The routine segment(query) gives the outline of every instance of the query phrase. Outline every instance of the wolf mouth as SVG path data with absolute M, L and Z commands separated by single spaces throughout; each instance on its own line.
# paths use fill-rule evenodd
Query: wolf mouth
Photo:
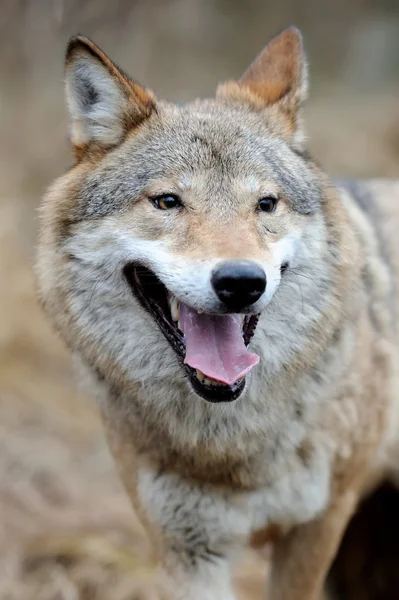
M 185 363 L 187 347 L 179 318 L 179 302 L 153 272 L 144 266 L 130 263 L 124 267 L 124 274 L 133 293 L 142 305 L 153 318 L 177 355 L 187 375 L 193 389 L 199 396 L 208 401 L 213 403 L 233 401 L 239 397 L 245 388 L 245 375 L 232 383 L 227 383 L 208 377 L 201 371 Z M 258 314 L 251 315 L 240 315 L 241 323 L 241 334 L 246 347 L 254 335 L 259 318 Z

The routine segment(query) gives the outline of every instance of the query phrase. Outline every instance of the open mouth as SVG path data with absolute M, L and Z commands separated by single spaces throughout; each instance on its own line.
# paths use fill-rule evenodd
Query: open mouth
M 179 358 L 195 392 L 209 402 L 228 402 L 237 399 L 245 388 L 245 376 L 259 361 L 259 356 L 249 352 L 246 348 L 253 336 L 260 315 L 241 315 L 237 314 L 215 315 L 200 313 L 180 302 L 168 290 L 154 273 L 141 265 L 128 264 L 123 271 L 132 291 L 142 305 L 153 317 Z

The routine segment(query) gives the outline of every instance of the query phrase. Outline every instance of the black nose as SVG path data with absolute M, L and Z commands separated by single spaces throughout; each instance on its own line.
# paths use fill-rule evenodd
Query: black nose
M 241 309 L 256 302 L 261 297 L 265 290 L 266 286 L 266 275 L 262 268 L 253 262 L 244 260 L 226 262 L 222 264 L 213 272 L 211 280 L 212 285 L 218 297 L 226 306 L 231 311 L 237 312 Z

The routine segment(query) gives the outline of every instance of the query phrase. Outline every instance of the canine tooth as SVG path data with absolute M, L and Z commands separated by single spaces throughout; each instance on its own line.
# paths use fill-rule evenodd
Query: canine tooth
M 206 377 L 204 377 L 203 383 L 206 385 L 210 385 L 212 384 L 212 380 Z
M 179 302 L 175 297 L 171 297 L 170 302 L 170 307 L 172 319 L 176 322 L 179 321 Z
M 197 377 L 199 381 L 203 382 L 205 380 L 205 376 L 203 372 L 197 369 L 196 372 Z

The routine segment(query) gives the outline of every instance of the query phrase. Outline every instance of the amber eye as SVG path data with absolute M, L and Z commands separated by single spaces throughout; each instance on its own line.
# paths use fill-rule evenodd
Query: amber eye
M 181 207 L 182 204 L 178 196 L 173 194 L 165 194 L 154 197 L 150 198 L 150 202 L 151 201 L 155 207 L 161 210 L 167 210 Z
M 275 211 L 277 204 L 278 200 L 276 197 L 272 196 L 268 196 L 263 198 L 259 200 L 258 205 L 258 210 L 262 211 L 263 212 L 271 213 Z

